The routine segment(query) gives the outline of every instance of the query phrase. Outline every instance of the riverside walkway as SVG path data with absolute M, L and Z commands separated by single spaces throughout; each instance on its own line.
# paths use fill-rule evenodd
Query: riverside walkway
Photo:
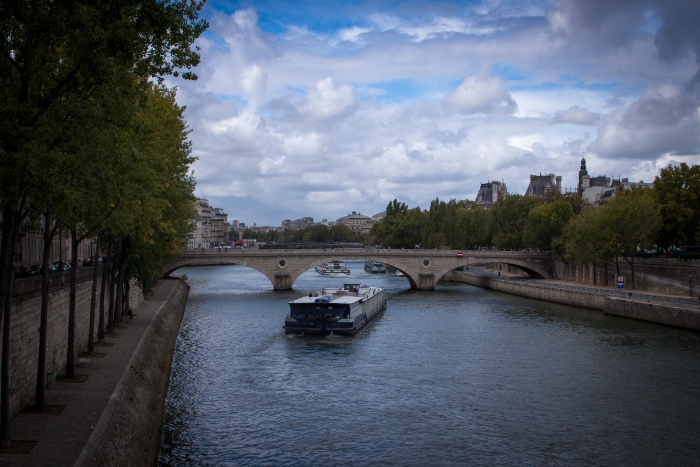
M 687 297 L 677 294 L 673 295 L 671 294 L 640 292 L 634 289 L 619 289 L 614 286 L 595 286 L 579 285 L 575 282 L 568 282 L 560 280 L 533 280 L 519 276 L 511 276 L 504 274 L 501 275 L 481 269 L 468 271 L 466 274 L 502 281 L 524 283 L 531 287 L 535 287 L 573 291 L 590 294 L 597 294 L 607 296 L 621 297 L 626 298 L 684 305 L 696 306 L 700 304 L 699 300 L 692 297 Z
M 80 455 L 117 386 L 146 330 L 159 309 L 168 298 L 179 279 L 160 280 L 153 293 L 134 310 L 134 320 L 126 320 L 116 331 L 116 336 L 107 336 L 107 345 L 95 347 L 97 356 L 84 356 L 91 359 L 86 368 L 76 368 L 77 382 L 69 382 L 61 378 L 46 391 L 47 410 L 43 412 L 23 411 L 11 421 L 13 447 L 9 450 L 0 450 L 0 465 L 10 467 L 73 466 Z

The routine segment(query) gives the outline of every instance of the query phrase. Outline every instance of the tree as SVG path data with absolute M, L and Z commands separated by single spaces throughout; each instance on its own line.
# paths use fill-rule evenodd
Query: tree
M 242 238 L 245 239 L 259 239 L 259 237 L 263 234 L 261 234 L 250 229 L 245 229 L 242 234 Z
M 669 165 L 661 170 L 660 175 L 655 178 L 654 185 L 654 193 L 659 204 L 663 221 L 663 225 L 658 240 L 659 245 L 670 246 L 675 244 L 684 246 L 700 244 L 700 165 L 689 166 L 684 162 L 677 166 Z
M 605 263 L 606 273 L 605 277 L 607 282 L 607 264 L 619 256 L 613 240 L 611 228 L 605 216 L 604 208 L 590 206 L 585 208 L 581 215 L 574 216 L 563 228 L 560 236 L 552 240 L 552 250 L 566 262 L 581 265 L 588 265 L 593 264 L 594 270 L 598 262 Z M 594 285 L 596 280 L 596 274 L 594 273 Z
M 548 251 L 552 249 L 552 241 L 561 235 L 562 231 L 574 214 L 572 205 L 562 200 L 555 200 L 555 201 L 534 207 L 529 213 L 523 237 L 525 244 L 535 248 L 544 249 Z
M 491 212 L 473 204 L 468 207 L 460 207 L 457 211 L 457 233 L 458 231 L 457 243 L 462 247 L 468 248 L 491 245 L 490 233 L 491 229 Z
M 308 241 L 313 242 L 325 242 L 329 240 L 330 236 L 330 229 L 326 226 L 322 224 L 318 224 L 309 228 L 308 237 Z
M 439 247 L 446 246 L 450 248 L 460 248 L 463 244 L 461 237 L 462 235 L 458 232 L 457 225 L 458 217 L 457 213 L 459 209 L 466 209 L 475 205 L 470 201 L 459 201 L 452 199 L 446 203 L 436 198 L 431 202 L 423 233 L 423 244 L 428 248 Z
M 0 304 L 3 314 L 3 352 L 0 399 L 0 448 L 10 448 L 9 401 L 10 306 L 12 295 L 12 255 L 20 224 L 27 214 L 27 185 L 34 176 L 31 169 L 60 144 L 67 131 L 79 123 L 82 112 L 96 90 L 108 83 L 113 83 L 124 73 L 160 78 L 169 74 L 178 75 L 178 68 L 189 69 L 198 63 L 199 57 L 191 45 L 207 25 L 196 18 L 203 3 L 186 1 L 128 0 L 116 4 L 83 0 L 56 2 L 41 1 L 25 2 L 2 0 L 0 4 L 0 20 L 2 57 L 0 61 L 0 100 L 4 104 L 0 116 L 0 209 L 3 214 L 3 234 L 0 249 Z M 187 79 L 197 78 L 190 71 L 182 75 Z
M 408 207 L 406 203 L 400 202 L 396 199 L 388 204 L 385 213 L 385 217 L 389 218 L 398 215 L 404 214 L 408 211 Z
M 619 192 L 603 209 L 604 223 L 606 224 L 610 237 L 618 253 L 629 263 L 632 273 L 632 287 L 636 289 L 634 261 L 638 248 L 650 248 L 662 227 L 662 218 L 660 206 L 654 193 L 650 190 L 643 188 L 635 188 Z
M 412 209 L 393 211 L 392 215 L 386 217 L 373 225 L 370 235 L 376 237 L 384 246 L 398 248 L 413 248 L 414 246 L 422 243 L 423 232 L 427 215 L 418 207 Z M 406 206 L 402 202 L 401 206 Z M 390 211 L 389 206 L 386 211 Z
M 237 230 L 231 229 L 229 232 L 229 240 L 231 241 L 235 241 L 239 240 L 239 234 Z
M 507 197 L 498 199 L 493 205 L 490 210 L 492 221 L 491 225 L 493 242 L 496 247 L 500 249 L 520 249 L 525 248 L 526 244 L 523 238 L 523 233 L 527 224 L 528 216 L 531 210 L 540 204 L 544 203 L 544 199 L 534 196 L 524 196 L 517 194 L 509 194 Z
M 329 237 L 331 241 L 336 242 L 344 242 L 354 240 L 356 236 L 350 228 L 345 225 L 337 223 L 329 229 Z

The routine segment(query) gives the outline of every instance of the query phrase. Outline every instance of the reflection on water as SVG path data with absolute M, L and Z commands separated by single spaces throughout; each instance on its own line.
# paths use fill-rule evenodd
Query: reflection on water
M 287 465 L 696 465 L 700 444 L 700 334 L 497 293 L 461 284 L 442 284 L 433 292 L 410 291 L 406 278 L 364 273 L 361 263 L 348 262 L 355 280 L 386 287 L 388 308 L 356 336 L 303 337 L 284 334 L 282 327 L 288 301 L 344 280 L 306 272 L 294 283 L 295 291 L 275 292 L 264 275 L 240 265 L 186 269 L 192 287 L 176 350 L 168 396 L 160 459 L 160 466 Z

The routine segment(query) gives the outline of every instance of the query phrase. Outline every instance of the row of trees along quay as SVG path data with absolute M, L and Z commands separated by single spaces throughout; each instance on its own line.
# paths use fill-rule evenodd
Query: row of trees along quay
M 359 236 L 348 227 L 342 224 L 336 224 L 330 227 L 320 224 L 313 226 L 294 230 L 290 229 L 285 232 L 270 231 L 266 232 L 256 232 L 246 228 L 241 234 L 243 239 L 255 239 L 261 242 L 289 243 L 306 242 L 320 243 L 329 242 L 352 242 L 365 240 L 367 236 Z M 229 240 L 239 240 L 239 233 L 232 229 L 229 234 Z
M 582 265 L 607 265 L 614 262 L 619 276 L 619 260 L 624 259 L 631 267 L 633 288 L 635 273 L 635 253 L 656 246 L 664 249 L 683 248 L 689 245 L 700 245 L 700 166 L 684 164 L 663 168 L 655 179 L 653 188 L 640 188 L 618 191 L 609 202 L 601 206 L 590 205 L 575 193 L 568 194 L 550 193 L 544 198 L 512 194 L 500 199 L 488 210 L 480 209 L 473 201 L 452 199 L 448 203 L 435 198 L 428 209 L 412 208 L 395 199 L 387 205 L 385 218 L 374 225 L 364 241 L 368 245 L 380 244 L 394 248 L 413 248 L 416 244 L 426 248 L 466 249 L 470 248 L 493 247 L 503 250 L 520 250 L 529 248 L 553 252 L 566 263 Z
M 124 285 L 132 278 L 147 292 L 162 263 L 173 259 L 182 249 L 190 229 L 189 220 L 193 217 L 194 183 L 189 167 L 193 160 L 182 108 L 175 103 L 175 91 L 162 85 L 164 76 L 197 79 L 191 69 L 199 63 L 199 56 L 193 42 L 209 25 L 198 17 L 204 2 L 189 0 L 123 0 L 119 2 L 95 2 L 91 0 L 41 1 L 0 0 L 1 57 L 0 64 L 0 209 L 2 213 L 2 238 L 0 246 L 0 305 L 3 326 L 0 403 L 0 448 L 11 447 L 10 418 L 11 307 L 13 292 L 13 259 L 21 226 L 42 230 L 44 241 L 40 337 L 35 404 L 37 410 L 45 409 L 45 363 L 48 299 L 48 264 L 53 237 L 60 231 L 70 236 L 72 251 L 66 369 L 67 378 L 74 376 L 77 247 L 85 239 L 96 238 L 106 263 L 99 278 L 97 266 L 93 270 L 89 352 L 94 351 L 95 308 L 99 306 L 98 341 L 122 321 Z M 99 303 L 96 294 L 98 280 L 102 285 Z M 104 322 L 106 306 L 109 318 Z

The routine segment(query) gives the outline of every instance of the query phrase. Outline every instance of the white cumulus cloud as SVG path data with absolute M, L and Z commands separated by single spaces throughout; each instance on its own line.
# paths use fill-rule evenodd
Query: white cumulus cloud
M 588 125 L 592 125 L 596 123 L 600 120 L 600 114 L 594 113 L 589 111 L 585 108 L 579 107 L 578 105 L 574 105 L 565 110 L 556 112 L 551 122 L 554 124 L 565 124 Z
M 335 86 L 334 81 L 332 77 L 328 77 L 317 82 L 315 87 L 310 90 L 300 110 L 318 119 L 326 119 L 350 113 L 354 108 L 356 104 L 356 100 L 352 86 L 347 85 Z
M 454 91 L 445 97 L 445 102 L 463 114 L 469 115 L 476 114 L 513 115 L 517 110 L 517 105 L 506 88 L 498 77 L 483 73 L 481 74 L 467 77 Z
M 286 153 L 293 156 L 309 156 L 317 154 L 321 147 L 321 136 L 316 133 L 311 133 L 309 134 L 289 137 L 284 139 L 283 147 Z

